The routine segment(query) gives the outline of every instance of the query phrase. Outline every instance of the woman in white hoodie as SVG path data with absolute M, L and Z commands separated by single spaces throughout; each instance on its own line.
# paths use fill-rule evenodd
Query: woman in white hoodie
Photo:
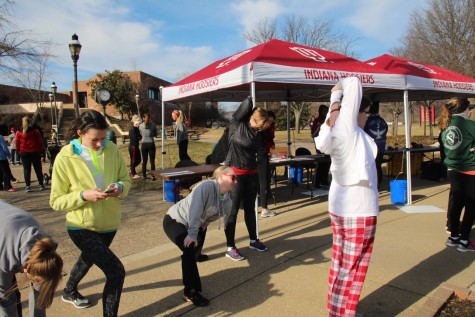
M 326 123 L 322 126 L 319 136 L 315 140 L 317 149 L 331 156 L 332 164 L 330 170 L 332 174 L 332 180 L 329 193 L 329 209 L 333 234 L 333 246 L 332 261 L 329 278 L 328 301 L 329 317 L 342 316 L 351 317 L 356 315 L 356 310 L 373 248 L 379 204 L 375 160 L 377 153 L 377 147 L 373 140 L 363 130 L 369 111 L 370 101 L 362 97 L 362 90 L 360 82 L 356 77 L 342 79 L 332 90 L 330 111 L 327 116 Z

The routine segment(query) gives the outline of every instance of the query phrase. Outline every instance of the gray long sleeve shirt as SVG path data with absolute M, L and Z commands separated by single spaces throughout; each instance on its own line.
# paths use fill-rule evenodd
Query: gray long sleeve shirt
M 30 250 L 37 240 L 47 236 L 37 221 L 27 212 L 18 208 L 8 204 L 2 200 L 0 200 L 0 225 L 0 241 L 3 241 L 0 245 L 0 272 L 13 272 L 17 273 L 22 271 L 23 267 L 29 256 Z M 0 284 L 3 282 L 0 279 Z
M 157 136 L 157 132 L 156 125 L 155 123 L 150 121 L 147 127 L 144 122 L 139 125 L 139 130 L 142 137 L 142 143 L 154 143 L 154 137 Z
M 224 227 L 227 224 L 232 205 L 232 201 L 229 193 L 227 193 L 221 197 L 219 193 L 218 183 L 214 180 L 206 180 L 197 185 L 187 197 L 171 207 L 168 211 L 168 215 L 180 223 L 186 226 L 188 230 L 188 234 L 192 239 L 196 239 L 200 228 L 205 228 L 212 222 L 224 217 Z M 218 222 L 218 228 L 221 226 Z

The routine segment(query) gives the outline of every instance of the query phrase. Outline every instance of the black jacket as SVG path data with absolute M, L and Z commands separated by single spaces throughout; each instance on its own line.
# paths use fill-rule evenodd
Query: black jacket
M 240 169 L 257 169 L 257 164 L 256 157 L 258 149 L 263 146 L 262 136 L 251 127 L 249 122 L 253 107 L 252 100 L 249 98 L 243 101 L 233 115 L 233 118 L 229 126 L 229 133 L 228 137 L 229 143 L 229 148 L 226 160 L 227 165 L 236 167 Z
M 138 128 L 134 126 L 132 126 L 129 130 L 129 137 L 130 145 L 133 145 L 138 146 L 141 139 L 142 138 L 140 132 Z

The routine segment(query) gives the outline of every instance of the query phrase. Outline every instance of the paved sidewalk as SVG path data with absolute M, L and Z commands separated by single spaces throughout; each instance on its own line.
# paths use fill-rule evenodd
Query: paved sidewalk
M 127 274 L 118 315 L 127 317 L 164 316 L 326 316 L 327 281 L 331 256 L 331 231 L 325 198 L 303 198 L 287 202 L 287 208 L 275 217 L 263 219 L 259 222 L 261 239 L 268 245 L 270 251 L 261 253 L 248 248 L 247 232 L 244 223 L 240 222 L 237 227 L 237 245 L 247 259 L 238 263 L 224 257 L 225 241 L 223 230 L 217 230 L 217 223 L 212 223 L 209 228 L 204 251 L 212 259 L 199 265 L 203 288 L 203 294 L 211 300 L 210 307 L 198 308 L 181 300 L 182 292 L 180 254 L 178 248 L 171 243 L 167 242 L 151 249 L 122 258 Z M 441 283 L 446 282 L 465 288 L 475 285 L 475 253 L 461 253 L 445 246 L 445 212 L 424 212 L 436 207 L 445 211 L 448 197 L 448 185 L 418 180 L 413 193 L 414 206 L 420 206 L 421 213 L 407 213 L 391 204 L 388 191 L 382 194 L 380 200 L 381 207 L 374 251 L 359 307 L 366 316 L 413 316 L 422 306 Z M 87 309 L 78 309 L 61 301 L 59 290 L 53 304 L 48 311 L 48 316 L 102 316 L 101 294 L 104 283 L 104 275 L 94 266 L 80 286 L 82 294 L 91 299 L 94 305 Z M 157 224 L 157 230 L 161 230 L 161 224 Z M 26 289 L 22 297 L 27 298 Z

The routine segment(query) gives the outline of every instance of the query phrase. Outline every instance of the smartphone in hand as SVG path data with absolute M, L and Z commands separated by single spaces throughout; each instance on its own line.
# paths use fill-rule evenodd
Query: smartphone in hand
M 111 193 L 115 191 L 117 189 L 113 187 L 109 187 L 111 188 L 107 188 L 104 192 L 105 193 Z

